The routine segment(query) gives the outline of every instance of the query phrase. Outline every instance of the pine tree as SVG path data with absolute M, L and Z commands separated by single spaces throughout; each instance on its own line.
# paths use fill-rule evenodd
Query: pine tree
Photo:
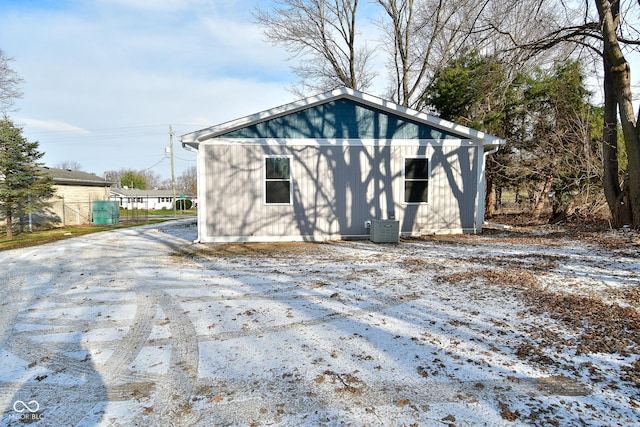
M 45 154 L 38 150 L 39 142 L 30 142 L 22 134 L 22 128 L 16 126 L 5 114 L 0 121 L 0 213 L 4 214 L 6 221 L 6 234 L 10 239 L 13 235 L 13 218 L 17 215 L 24 213 L 32 205 L 41 203 L 52 196 L 54 192 L 52 178 L 39 170 L 42 164 L 38 162 Z

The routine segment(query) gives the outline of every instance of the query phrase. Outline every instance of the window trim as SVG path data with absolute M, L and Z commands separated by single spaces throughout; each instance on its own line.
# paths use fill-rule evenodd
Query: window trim
M 270 206 L 289 206 L 293 204 L 293 173 L 292 162 L 293 156 L 289 155 L 264 155 L 262 161 L 262 168 L 263 172 L 262 183 L 262 199 L 263 205 Z M 289 203 L 271 203 L 267 202 L 267 182 L 289 182 Z M 289 163 L 289 179 L 267 179 L 267 171 L 266 160 L 267 158 L 288 159 Z
M 415 155 L 411 156 L 404 156 L 402 162 L 402 203 L 406 205 L 426 205 L 430 204 L 431 196 L 431 170 L 432 164 L 431 157 L 427 155 Z M 414 159 L 427 159 L 427 179 L 411 179 L 408 181 L 422 181 L 427 183 L 427 201 L 413 202 L 407 201 L 405 200 L 406 192 L 406 185 L 407 181 L 406 174 L 406 161 Z

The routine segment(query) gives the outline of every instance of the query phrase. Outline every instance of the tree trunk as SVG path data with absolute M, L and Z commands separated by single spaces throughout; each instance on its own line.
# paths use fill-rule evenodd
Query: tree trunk
M 6 236 L 7 238 L 11 238 L 13 237 L 13 233 L 12 226 L 13 228 L 12 215 L 13 215 L 11 207 L 7 207 L 6 212 Z
M 540 218 L 544 205 L 547 195 L 551 189 L 553 182 L 554 177 L 552 175 L 548 175 L 545 179 L 545 183 L 544 184 L 543 189 L 536 203 L 533 214 L 533 218 L 537 220 Z
M 631 216 L 631 222 L 634 228 L 640 229 L 640 136 L 633 110 L 630 73 L 630 67 L 619 45 L 616 32 L 619 19 L 618 2 L 612 3 L 606 0 L 595 0 L 602 25 L 601 29 L 604 43 L 604 53 L 605 65 L 611 75 L 611 79 L 615 86 L 615 90 L 619 114 L 623 132 L 628 162 L 628 203 Z M 617 208 L 619 209 L 623 206 L 619 204 Z M 624 195 L 621 200 L 625 200 Z
M 485 198 L 484 202 L 485 206 L 485 218 L 491 218 L 494 214 L 494 202 L 493 204 L 494 197 L 493 186 L 494 188 L 493 181 L 493 177 L 488 173 L 485 180 L 486 185 L 485 192 Z
M 605 57 L 604 62 L 604 117 L 603 140 L 603 185 L 605 197 L 610 210 L 613 228 L 620 228 L 631 216 L 629 203 L 624 203 L 625 197 L 621 188 L 619 178 L 617 113 L 617 99 L 615 85 L 612 74 L 610 70 L 610 66 Z

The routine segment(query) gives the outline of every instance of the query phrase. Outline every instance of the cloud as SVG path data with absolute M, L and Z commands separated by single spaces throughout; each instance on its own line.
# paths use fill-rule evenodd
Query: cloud
M 38 140 L 46 163 L 50 165 L 69 160 L 76 161 L 89 171 L 96 173 L 124 168 L 141 169 L 160 161 L 168 141 L 168 125 L 174 125 L 176 149 L 188 162 L 177 161 L 176 170 L 194 165 L 192 153 L 182 152 L 177 137 L 183 134 L 292 101 L 292 96 L 286 89 L 292 79 L 284 52 L 262 40 L 260 29 L 249 20 L 252 3 L 227 0 L 81 0 L 55 2 L 55 7 L 46 7 L 48 3 L 32 2 L 29 8 L 0 3 L 0 38 L 4 52 L 15 59 L 13 67 L 25 81 L 23 87 L 24 97 L 17 102 L 17 123 L 25 124 L 24 133 L 30 140 Z M 168 174 L 162 162 L 158 167 L 163 176 Z
M 27 127 L 39 131 L 55 133 L 64 133 L 78 135 L 89 135 L 91 132 L 80 127 L 67 123 L 55 120 L 42 120 L 27 118 L 22 118 L 18 117 L 16 121 Z

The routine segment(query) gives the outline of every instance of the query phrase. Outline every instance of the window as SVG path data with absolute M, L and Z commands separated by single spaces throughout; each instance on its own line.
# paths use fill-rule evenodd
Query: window
M 291 204 L 291 179 L 290 158 L 286 157 L 265 157 L 265 204 Z
M 404 199 L 405 203 L 428 203 L 429 160 L 426 158 L 405 158 L 404 191 Z

